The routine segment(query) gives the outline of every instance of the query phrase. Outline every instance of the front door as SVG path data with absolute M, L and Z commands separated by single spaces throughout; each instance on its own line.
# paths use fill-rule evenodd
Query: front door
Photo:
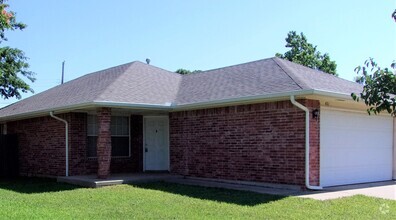
M 144 135 L 145 138 L 144 143 L 144 171 L 168 171 L 169 169 L 169 128 L 168 130 L 169 125 L 167 116 L 148 116 L 144 118 L 144 126 L 145 124 Z

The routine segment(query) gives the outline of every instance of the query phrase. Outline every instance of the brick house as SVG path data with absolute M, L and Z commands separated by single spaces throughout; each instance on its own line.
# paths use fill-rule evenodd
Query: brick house
M 187 75 L 181 75 L 139 62 L 128 63 L 86 75 L 20 101 L 1 109 L 0 118 L 3 133 L 17 134 L 19 142 L 19 175 L 34 176 L 57 176 L 90 174 L 97 173 L 98 177 L 105 178 L 111 173 L 125 173 L 155 171 L 165 171 L 186 176 L 299 185 L 310 188 L 388 180 L 396 177 L 395 160 L 395 119 L 387 115 L 367 116 L 365 104 L 354 102 L 350 97 L 351 92 L 359 93 L 362 89 L 361 85 L 278 58 L 271 58 Z

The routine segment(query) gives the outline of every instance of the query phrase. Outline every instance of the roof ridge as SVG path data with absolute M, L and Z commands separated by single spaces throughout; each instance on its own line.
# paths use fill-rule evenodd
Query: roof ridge
M 106 87 L 95 97 L 93 101 L 96 101 L 101 99 L 105 93 L 107 93 L 112 86 L 118 82 L 119 78 L 127 74 L 129 70 L 138 64 L 145 66 L 145 68 L 150 68 L 158 70 L 156 71 L 161 70 L 158 72 L 165 72 L 165 74 L 171 74 L 180 79 L 182 75 L 177 73 L 166 70 L 162 68 L 147 64 L 143 62 L 139 61 L 134 61 L 128 64 L 131 64 L 118 76 Z M 131 74 L 137 74 L 133 71 L 131 71 Z M 175 99 L 173 96 L 171 101 L 175 101 L 172 99 Z M 180 83 L 178 81 L 178 88 Z M 123 65 L 120 65 L 117 67 L 121 66 Z M 177 80 L 180 81 L 182 80 Z
M 315 73 L 319 74 L 323 74 L 324 76 L 333 78 L 337 79 L 342 80 L 349 83 L 359 84 L 360 85 L 359 83 L 343 78 L 335 75 L 331 74 L 328 73 L 318 69 L 314 69 L 303 65 L 298 63 L 293 62 L 285 59 L 277 58 L 279 57 L 273 57 L 279 59 L 285 62 L 287 62 L 293 65 L 297 65 L 303 67 L 303 68 L 307 68 L 314 71 Z M 299 77 L 293 73 L 298 79 Z
M 95 101 L 101 97 L 107 90 L 110 87 L 116 82 L 118 78 L 124 74 L 126 70 L 127 71 L 130 68 L 136 63 L 139 61 L 135 61 L 128 63 L 116 66 L 117 67 L 109 68 L 102 70 L 103 71 L 109 70 L 114 68 L 118 68 L 127 64 L 129 64 L 128 68 L 127 66 L 125 70 L 125 71 L 120 74 L 108 85 L 95 97 L 93 101 Z M 98 72 L 96 72 L 88 74 L 86 75 L 94 74 L 100 72 L 99 70 Z
M 266 59 L 261 59 L 253 61 L 245 62 L 247 63 L 236 64 L 228 66 L 206 70 L 192 73 L 184 75 L 181 76 L 186 77 L 198 74 L 205 74 L 209 72 L 223 69 L 228 68 L 239 66 L 243 65 L 250 64 L 258 62 L 262 62 L 263 61 L 273 59 L 271 58 L 264 58 Z
M 173 75 L 177 76 L 179 79 L 176 86 L 177 88 L 175 95 L 175 97 L 172 97 L 171 103 L 172 101 L 172 103 L 176 102 L 178 92 L 179 92 L 182 83 L 183 77 L 187 76 L 186 75 L 178 74 L 180 73 L 173 72 L 169 70 L 163 69 L 163 68 L 148 64 L 145 63 L 140 61 L 135 61 L 138 63 L 149 66 L 152 68 L 153 68 L 170 73 Z
M 122 66 L 131 65 L 138 61 L 134 61 L 130 62 L 122 64 L 112 67 L 107 68 L 89 73 L 83 75 L 66 82 L 62 84 L 56 85 L 52 87 L 38 93 L 32 95 L 26 98 L 24 98 L 15 102 L 0 108 L 0 110 L 22 102 L 26 102 L 26 100 L 29 100 L 38 96 L 39 95 L 55 89 L 61 87 L 65 86 L 74 82 L 75 81 L 85 78 L 94 74 L 98 74 L 98 73 L 112 69 L 121 67 Z M 93 99 L 92 101 L 94 101 Z
M 158 70 L 166 71 L 166 72 L 182 77 L 180 76 L 184 76 L 178 73 L 174 72 L 173 72 L 169 70 L 163 69 L 163 68 L 148 64 L 145 63 L 140 61 L 134 61 L 134 63 L 138 63 L 149 66 L 153 68 L 160 69 Z
M 273 57 L 272 59 L 277 63 L 296 84 L 302 89 L 313 89 L 305 83 L 304 80 L 300 79 L 302 78 L 297 75 L 299 74 L 295 74 L 295 72 L 290 68 L 282 63 L 284 61 L 291 62 L 289 63 L 297 64 L 290 61 L 283 59 L 282 59 L 278 57 Z M 310 68 L 305 66 L 298 64 L 296 65 L 302 66 L 306 68 Z
M 279 59 L 281 58 L 275 57 L 270 58 L 277 64 L 280 68 L 292 81 L 296 83 L 296 85 L 300 87 L 301 89 L 305 89 L 291 76 L 279 62 L 277 62 L 277 58 Z

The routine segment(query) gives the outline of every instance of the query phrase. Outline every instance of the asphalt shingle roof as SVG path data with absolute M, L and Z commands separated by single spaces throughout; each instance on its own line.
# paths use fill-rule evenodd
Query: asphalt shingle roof
M 0 117 L 4 117 L 32 112 L 43 111 L 47 109 L 54 109 L 63 107 L 95 102 L 109 102 L 157 104 L 163 104 L 167 102 L 172 102 L 175 98 L 177 93 L 178 85 L 181 79 L 181 75 L 136 61 L 133 62 L 92 73 L 88 74 L 25 99 L 0 109 Z
M 307 67 L 274 57 L 266 59 L 187 75 L 181 75 L 168 71 L 137 61 L 88 74 L 0 109 L 0 118 L 10 116 L 30 113 L 95 102 L 105 102 L 139 104 L 163 105 L 170 102 L 175 106 L 204 102 L 271 94 L 299 91 L 312 89 L 337 93 L 349 94 L 353 92 L 359 92 L 363 89 L 361 85 Z
M 211 70 L 184 76 L 182 79 L 176 100 L 176 104 L 184 104 L 225 99 L 241 97 L 260 95 L 290 91 L 300 90 L 301 88 L 277 65 L 275 61 L 271 58 L 228 67 Z

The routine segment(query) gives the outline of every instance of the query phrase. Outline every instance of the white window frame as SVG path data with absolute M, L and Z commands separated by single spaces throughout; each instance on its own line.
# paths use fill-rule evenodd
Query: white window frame
M 111 117 L 127 117 L 128 119 L 128 156 L 111 156 L 111 158 L 116 158 L 114 159 L 121 158 L 129 158 L 132 156 L 131 153 L 131 119 L 130 115 L 111 115 Z M 87 129 L 87 137 L 98 137 L 98 135 L 94 136 L 95 135 L 89 135 L 88 132 L 88 118 L 86 123 Z M 126 135 L 111 135 L 111 137 L 126 137 Z M 87 156 L 88 159 L 97 159 L 97 156 Z M 97 114 L 87 114 L 87 119 L 89 115 L 90 116 L 96 116 L 97 119 Z M 97 122 L 98 124 L 98 121 Z M 88 143 L 88 140 L 87 141 Z

